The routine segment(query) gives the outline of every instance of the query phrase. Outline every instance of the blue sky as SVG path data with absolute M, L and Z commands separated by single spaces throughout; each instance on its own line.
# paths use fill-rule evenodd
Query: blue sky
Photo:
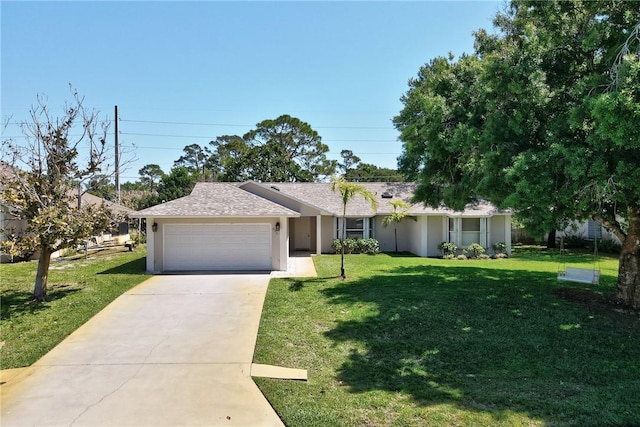
M 1 118 L 11 117 L 10 123 L 26 120 L 38 94 L 45 94 L 49 105 L 56 113 L 69 97 L 69 82 L 84 96 L 86 105 L 100 111 L 103 118 L 114 119 L 114 104 L 120 108 L 120 143 L 135 147 L 136 158 L 122 174 L 121 182 L 138 179 L 137 171 L 146 164 L 158 163 L 167 173 L 186 145 L 197 143 L 204 146 L 218 135 L 245 133 L 261 121 L 287 113 L 311 124 L 330 148 L 329 158 L 338 159 L 341 149 L 350 149 L 365 162 L 394 168 L 402 147 L 390 120 L 403 108 L 399 98 L 407 91 L 407 80 L 417 74 L 419 67 L 434 57 L 473 51 L 473 32 L 479 28 L 491 29 L 491 20 L 503 3 L 495 1 L 350 2 L 0 2 L 1 25 Z M 21 135 L 16 125 L 9 124 L 2 137 Z

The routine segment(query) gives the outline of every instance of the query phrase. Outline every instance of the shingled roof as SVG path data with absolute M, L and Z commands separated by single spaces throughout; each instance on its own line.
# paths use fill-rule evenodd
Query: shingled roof
M 114 213 L 118 213 L 128 215 L 134 212 L 134 210 L 115 202 L 110 201 L 86 192 L 81 195 L 81 205 L 86 206 L 86 205 L 99 206 L 105 206 Z M 0 191 L 3 189 L 7 182 L 15 182 L 16 176 L 21 170 L 3 161 L 0 161 L 0 187 Z M 75 208 L 77 205 L 77 189 L 71 189 L 68 193 L 69 205 Z
M 300 215 L 296 212 L 239 188 L 236 184 L 228 183 L 197 183 L 190 195 L 145 209 L 134 213 L 132 217 L 256 217 L 295 217 Z
M 111 210 L 113 213 L 117 213 L 129 215 L 136 211 L 123 205 L 113 202 L 106 200 L 102 198 L 89 193 L 84 193 L 81 197 L 81 201 L 82 205 L 104 206 Z M 70 194 L 73 200 L 75 204 L 77 200 L 77 196 L 73 190 Z
M 197 183 L 190 195 L 139 211 L 130 216 L 135 217 L 260 217 L 301 216 L 297 212 L 251 192 L 251 186 L 259 186 L 268 192 L 279 194 L 318 210 L 324 215 L 342 216 L 343 205 L 339 193 L 332 191 L 330 183 L 266 183 L 249 182 L 245 183 Z M 377 210 L 373 211 L 369 203 L 361 196 L 354 197 L 347 205 L 347 216 L 356 217 L 386 215 L 394 211 L 389 201 L 402 200 L 410 205 L 408 213 L 412 215 L 447 215 L 453 217 L 486 217 L 502 212 L 489 202 L 483 201 L 469 205 L 462 211 L 457 211 L 444 207 L 437 208 L 427 207 L 420 203 L 410 203 L 416 187 L 416 183 L 361 183 L 376 196 Z
M 437 208 L 427 207 L 420 203 L 410 203 L 417 184 L 415 183 L 377 183 L 359 183 L 375 195 L 377 203 L 377 211 L 373 211 L 369 203 L 362 196 L 355 196 L 347 205 L 346 215 L 352 217 L 380 215 L 387 215 L 393 212 L 393 208 L 389 202 L 393 200 L 402 200 L 410 205 L 408 213 L 412 215 L 442 215 L 468 217 L 489 216 L 502 212 L 490 203 L 485 201 L 467 205 L 464 211 L 457 211 L 444 207 Z M 342 201 L 338 192 L 332 192 L 330 183 L 260 183 L 261 186 L 317 208 L 336 216 L 341 216 L 343 208 Z

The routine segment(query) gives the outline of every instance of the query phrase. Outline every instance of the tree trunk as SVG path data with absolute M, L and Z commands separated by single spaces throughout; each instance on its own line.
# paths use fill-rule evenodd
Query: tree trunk
M 50 262 L 52 253 L 50 249 L 42 247 L 44 248 L 40 248 L 41 252 L 40 253 L 36 277 L 35 282 L 33 295 L 35 300 L 40 301 L 44 301 L 46 297 L 48 277 Z
M 345 240 L 343 237 L 341 244 L 341 270 L 340 277 L 344 280 L 346 277 L 344 265 L 344 258 L 345 250 L 344 248 Z
M 629 223 L 628 232 L 622 246 L 619 261 L 619 267 L 616 298 L 619 302 L 628 307 L 636 309 L 640 309 L 640 210 L 634 210 L 629 217 Z
M 342 232 L 341 253 L 341 274 L 340 276 L 343 280 L 346 279 L 346 275 L 344 265 L 344 257 L 345 251 L 344 249 L 346 237 L 346 204 L 343 212 L 342 227 Z
M 558 231 L 554 228 L 555 229 L 551 229 L 548 235 L 547 242 L 547 248 L 556 248 L 556 231 Z

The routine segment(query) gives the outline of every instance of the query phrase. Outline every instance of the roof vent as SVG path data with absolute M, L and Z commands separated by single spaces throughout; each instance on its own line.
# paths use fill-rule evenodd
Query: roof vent
M 388 192 L 383 192 L 385 193 L 382 193 L 381 197 L 385 199 L 389 199 L 394 197 L 393 196 L 392 194 Z
M 278 187 L 274 185 L 272 185 L 271 188 L 277 191 L 280 191 L 279 187 Z

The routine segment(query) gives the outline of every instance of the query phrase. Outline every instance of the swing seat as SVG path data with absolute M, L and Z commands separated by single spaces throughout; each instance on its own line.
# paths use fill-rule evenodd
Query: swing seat
M 561 281 L 565 281 L 572 282 L 588 284 L 599 284 L 600 270 L 571 267 L 567 267 L 564 271 L 559 271 L 557 279 Z

